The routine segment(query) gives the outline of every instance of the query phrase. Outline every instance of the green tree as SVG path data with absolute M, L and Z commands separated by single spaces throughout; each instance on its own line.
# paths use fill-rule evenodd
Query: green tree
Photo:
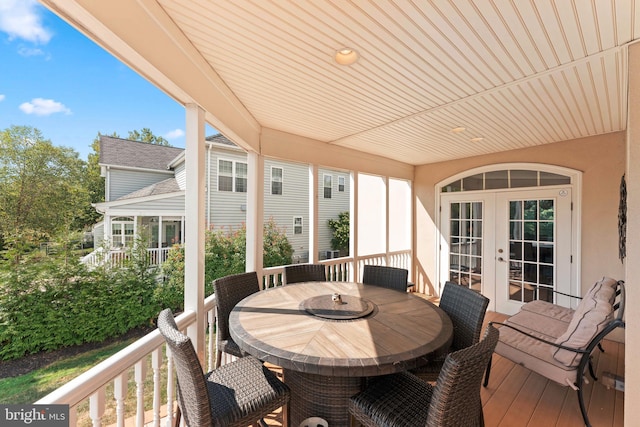
M 338 219 L 328 219 L 328 225 L 332 230 L 333 236 L 331 241 L 332 249 L 337 250 L 349 250 L 350 224 L 349 211 L 339 213 Z
M 154 135 L 152 131 L 148 128 L 143 128 L 139 131 L 137 130 L 129 131 L 127 139 L 137 141 L 159 145 L 170 146 L 169 142 L 163 137 Z
M 12 126 L 0 132 L 0 234 L 6 246 L 17 247 L 27 241 L 35 246 L 41 241 L 81 228 L 84 222 L 83 215 L 84 209 L 89 203 L 89 197 L 81 179 L 85 171 L 85 163 L 72 148 L 53 146 L 50 140 L 45 139 L 39 130 L 28 126 Z

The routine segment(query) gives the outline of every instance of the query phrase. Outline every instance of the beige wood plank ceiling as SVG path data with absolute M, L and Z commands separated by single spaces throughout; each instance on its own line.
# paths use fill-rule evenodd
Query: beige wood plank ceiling
M 160 21 L 173 23 L 198 53 L 261 126 L 418 165 L 624 130 L 626 122 L 627 82 L 626 45 L 640 36 L 640 0 L 403 0 L 353 0 L 255 1 L 243 0 L 139 0 Z M 357 50 L 360 59 L 349 67 L 335 63 L 334 53 L 345 46 Z M 463 132 L 453 133 L 455 127 L 465 127 Z

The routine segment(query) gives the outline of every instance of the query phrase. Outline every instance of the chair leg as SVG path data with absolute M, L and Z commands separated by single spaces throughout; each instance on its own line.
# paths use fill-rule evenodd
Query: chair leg
M 580 408 L 584 423 L 586 427 L 591 427 L 584 402 L 583 395 L 583 389 L 582 385 L 578 388 L 577 392 L 578 394 L 578 399 Z
M 215 364 L 214 368 L 216 369 L 220 367 L 221 363 L 222 353 L 221 351 L 216 351 L 216 357 Z
M 590 375 L 594 381 L 596 381 L 598 380 L 595 374 L 592 362 L 592 358 L 590 357 L 589 356 L 588 366 Z
M 485 375 L 483 385 L 486 388 L 488 385 L 491 367 L 492 361 L 492 354 L 489 359 L 485 373 Z
M 602 343 L 598 343 L 597 345 L 600 350 L 600 351 L 604 353 L 605 351 L 601 344 Z

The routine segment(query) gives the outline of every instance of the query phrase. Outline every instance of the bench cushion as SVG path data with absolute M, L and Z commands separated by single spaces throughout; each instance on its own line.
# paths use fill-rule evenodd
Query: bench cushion
M 598 282 L 589 290 L 576 309 L 572 319 L 564 333 L 557 338 L 556 343 L 565 346 L 584 350 L 593 337 L 603 330 L 608 323 L 612 320 L 614 311 L 612 303 L 615 298 L 615 289 L 616 281 L 609 278 L 604 278 Z M 580 354 L 567 350 L 554 348 L 552 351 L 554 359 L 568 367 L 574 367 L 578 365 L 580 360 Z

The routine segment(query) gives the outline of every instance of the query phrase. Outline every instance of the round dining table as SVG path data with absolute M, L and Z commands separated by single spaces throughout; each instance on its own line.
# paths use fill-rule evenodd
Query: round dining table
M 445 312 L 427 300 L 414 294 L 382 287 L 349 282 L 305 282 L 267 289 L 249 296 L 236 305 L 230 315 L 230 334 L 241 349 L 263 361 L 282 367 L 284 380 L 291 390 L 291 397 L 284 423 L 296 427 L 307 417 L 322 417 L 331 426 L 349 426 L 348 402 L 350 397 L 362 390 L 368 377 L 390 374 L 415 368 L 426 363 L 431 355 L 449 348 L 454 330 L 451 321 Z

